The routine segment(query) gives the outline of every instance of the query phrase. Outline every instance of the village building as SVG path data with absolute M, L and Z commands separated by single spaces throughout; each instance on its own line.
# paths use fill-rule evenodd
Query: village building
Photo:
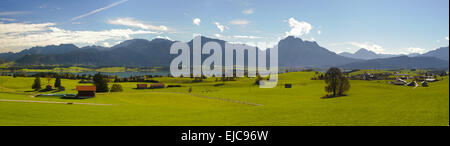
M 425 79 L 426 82 L 434 82 L 438 80 L 431 78 Z
M 77 97 L 87 97 L 87 98 L 91 97 L 95 97 L 96 86 L 77 86 L 76 89 L 78 92 Z
M 137 84 L 136 90 L 137 89 L 147 89 L 147 84 Z
M 161 83 L 157 84 L 151 84 L 150 87 L 151 89 L 160 88 L 164 88 L 165 86 L 165 84 Z
M 407 83 L 407 82 L 399 78 L 398 77 L 395 81 L 391 82 L 393 85 L 406 85 Z
M 428 87 L 428 83 L 426 81 L 422 81 L 424 82 L 421 82 L 421 86 L 424 87 Z
M 417 86 L 417 83 L 414 81 L 408 83 L 405 85 L 410 86 Z

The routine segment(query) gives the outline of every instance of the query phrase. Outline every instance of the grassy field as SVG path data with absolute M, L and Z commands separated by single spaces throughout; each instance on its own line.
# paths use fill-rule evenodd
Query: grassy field
M 12 77 L 0 76 L 0 99 L 15 100 L 54 101 L 89 103 L 112 104 L 113 105 L 90 105 L 14 102 L 0 101 L 0 125 L 213 125 L 217 126 L 228 125 L 240 125 L 257 126 L 274 125 L 278 126 L 287 125 L 363 125 L 367 126 L 378 125 L 438 125 L 447 126 L 449 122 L 449 81 L 447 76 L 443 81 L 429 83 L 430 87 L 419 87 L 414 89 L 410 87 L 389 85 L 386 81 L 350 81 L 352 87 L 347 96 L 329 99 L 320 99 L 326 94 L 324 90 L 325 82 L 318 80 L 309 80 L 314 76 L 314 72 L 293 72 L 279 75 L 279 84 L 277 88 L 263 89 L 253 85 L 254 79 L 241 78 L 236 81 L 227 82 L 221 86 L 215 85 L 220 83 L 211 78 L 199 83 L 192 83 L 190 78 L 177 79 L 164 77 L 153 79 L 168 84 L 180 84 L 184 87 L 178 88 L 150 89 L 140 90 L 133 89 L 137 83 L 121 83 L 125 92 L 111 93 L 98 93 L 95 98 L 80 100 L 61 99 L 57 97 L 32 97 L 35 93 L 31 89 L 34 78 Z M 67 88 L 63 93 L 76 93 L 75 88 L 79 80 L 67 80 L 63 79 L 61 84 Z M 284 83 L 292 83 L 294 88 L 288 89 L 282 88 Z M 46 85 L 47 81 L 42 77 L 41 85 Z M 188 93 L 189 88 L 192 88 L 192 92 Z

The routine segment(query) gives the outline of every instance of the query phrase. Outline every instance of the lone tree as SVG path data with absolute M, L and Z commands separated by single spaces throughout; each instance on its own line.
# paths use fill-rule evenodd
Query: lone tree
M 54 85 L 55 88 L 61 87 L 61 78 L 58 76 L 57 75 Z
M 37 91 L 41 89 L 41 86 L 40 79 L 41 78 L 37 77 L 36 78 L 34 81 L 33 86 L 32 84 L 32 89 L 36 90 Z
M 94 85 L 96 86 L 96 92 L 108 92 L 109 89 L 108 88 L 107 80 L 103 78 L 105 77 L 99 72 L 100 73 L 95 74 L 93 78 Z
M 332 97 L 341 96 L 343 96 L 345 92 L 349 90 L 350 88 L 350 84 L 348 80 L 338 68 L 330 68 L 325 74 L 324 78 L 327 85 L 325 88 L 326 92 L 331 93 L 331 92 L 333 93 Z

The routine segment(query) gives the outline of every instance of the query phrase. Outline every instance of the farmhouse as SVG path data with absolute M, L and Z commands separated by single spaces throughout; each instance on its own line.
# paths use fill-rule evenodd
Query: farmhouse
M 426 81 L 422 81 L 424 82 L 421 82 L 421 86 L 424 87 L 428 87 L 428 85 Z
M 407 82 L 399 78 L 396 79 L 398 80 L 391 82 L 393 85 L 406 85 L 407 83 Z
M 77 97 L 95 97 L 96 86 L 77 86 L 76 89 L 78 92 Z
M 407 83 L 406 86 L 414 86 L 419 85 L 414 81 Z
M 424 80 L 427 82 L 435 82 L 436 80 L 437 79 L 429 78 Z
M 165 84 L 160 83 L 158 84 L 151 84 L 150 87 L 151 89 L 160 88 L 164 88 L 165 86 Z
M 137 84 L 136 90 L 137 89 L 147 89 L 147 84 Z

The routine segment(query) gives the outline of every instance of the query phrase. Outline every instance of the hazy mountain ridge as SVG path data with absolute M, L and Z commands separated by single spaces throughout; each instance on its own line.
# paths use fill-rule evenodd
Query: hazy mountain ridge
M 42 47 L 35 47 L 16 53 L 0 53 L 0 60 L 10 61 L 14 61 L 19 65 L 38 65 L 42 64 L 51 65 L 83 65 L 106 66 L 169 66 L 172 59 L 179 55 L 173 55 L 169 54 L 170 48 L 174 41 L 158 38 L 152 40 L 138 39 L 128 40 L 111 47 L 93 46 L 88 46 L 80 48 L 72 44 L 53 45 Z M 359 69 L 368 68 L 377 69 L 410 68 L 408 67 L 417 68 L 448 68 L 448 47 L 440 48 L 416 57 L 396 56 L 385 54 L 379 54 L 363 49 L 358 50 L 355 54 L 361 55 L 365 55 L 365 58 L 384 57 L 370 60 L 358 59 L 343 56 L 344 53 L 337 54 L 327 49 L 320 46 L 315 42 L 306 41 L 290 36 L 279 41 L 278 45 L 279 57 L 279 66 L 284 67 L 306 67 L 323 68 L 335 66 L 352 69 Z M 224 48 L 226 41 L 212 38 L 201 37 L 203 46 L 206 42 L 216 42 L 220 44 L 222 48 L 222 56 L 225 60 Z M 187 42 L 192 53 L 193 40 Z M 210 55 L 202 55 L 203 60 Z M 191 62 L 193 57 L 191 53 Z M 248 62 L 246 57 L 245 62 Z
M 378 54 L 372 51 L 362 48 L 360 49 L 354 53 L 345 52 L 339 53 L 339 55 L 347 57 L 357 59 L 368 60 L 375 59 L 387 58 L 403 56 L 406 56 L 404 55 L 385 54 Z M 421 55 L 417 53 L 412 53 L 410 54 L 405 55 L 411 57 Z
M 379 59 L 375 59 L 352 63 L 344 65 L 338 66 L 345 69 L 448 69 L 449 67 L 449 62 L 444 60 L 439 59 L 434 57 L 416 57 L 401 56 L 397 57 Z
M 436 57 L 436 58 L 449 61 L 449 47 L 442 47 L 440 48 L 439 48 L 435 50 L 430 51 L 419 56 L 428 57 Z

